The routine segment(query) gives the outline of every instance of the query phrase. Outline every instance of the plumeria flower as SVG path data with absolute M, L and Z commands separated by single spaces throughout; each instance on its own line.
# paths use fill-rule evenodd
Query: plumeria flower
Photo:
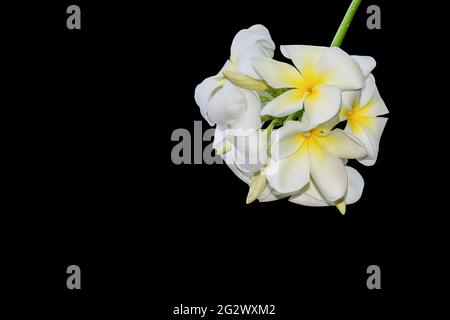
M 196 87 L 195 94 L 195 99 L 200 109 L 202 116 L 212 125 L 217 124 L 225 128 L 236 128 L 243 129 L 252 128 L 256 129 L 260 127 L 261 123 L 259 113 L 261 106 L 259 98 L 256 92 L 238 87 L 229 81 L 224 76 L 224 72 L 229 71 L 234 71 L 251 76 L 256 77 L 257 76 L 252 65 L 251 59 L 259 57 L 272 57 L 275 47 L 268 31 L 263 25 L 256 25 L 247 29 L 239 31 L 232 42 L 231 51 L 231 56 L 219 73 L 212 77 L 206 79 Z
M 271 87 L 279 89 L 284 88 L 291 88 L 265 106 L 260 115 L 268 115 L 276 117 L 281 117 L 289 115 L 304 108 L 305 110 L 304 117 L 312 127 L 319 125 L 328 121 L 338 114 L 341 106 L 341 91 L 360 89 L 364 84 L 364 77 L 356 61 L 341 49 L 333 47 L 323 47 L 299 45 L 281 46 L 281 51 L 285 57 L 291 59 L 296 67 L 268 58 L 255 58 L 254 63 L 256 70 Z
M 374 76 L 370 72 L 375 66 L 374 59 L 371 64 L 372 68 L 368 68 L 369 64 L 362 61 L 368 62 L 370 57 L 358 57 L 361 67 L 367 75 L 364 88 L 360 91 L 353 91 L 344 92 L 342 98 L 342 108 L 340 114 L 340 121 L 347 121 L 345 131 L 349 132 L 363 142 L 364 145 L 368 152 L 367 156 L 357 160 L 368 167 L 376 163 L 381 136 L 388 118 L 378 117 L 378 116 L 387 114 L 389 112 L 383 100 L 380 96 L 376 85 Z
M 305 186 L 303 190 L 293 195 L 289 199 L 289 201 L 300 205 L 317 207 L 326 206 L 337 206 L 341 213 L 345 215 L 346 205 L 356 203 L 361 197 L 364 186 L 364 180 L 357 170 L 346 165 L 347 179 L 348 179 L 347 188 L 343 200 L 336 203 L 327 201 L 320 192 L 315 183 L 311 181 Z
M 367 151 L 359 140 L 347 132 L 339 129 L 331 129 L 336 121 L 327 123 L 319 127 L 312 129 L 305 124 L 297 121 L 289 121 L 274 134 L 271 149 L 271 158 L 263 172 L 271 186 L 278 192 L 283 194 L 297 192 L 306 186 L 312 180 L 327 202 L 339 201 L 345 196 L 348 185 L 348 176 L 342 159 L 357 159 L 365 156 Z

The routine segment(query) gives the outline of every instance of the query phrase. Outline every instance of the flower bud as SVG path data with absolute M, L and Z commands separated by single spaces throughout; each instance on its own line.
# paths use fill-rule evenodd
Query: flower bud
M 246 204 L 249 204 L 258 198 L 260 195 L 265 189 L 267 182 L 266 176 L 259 174 L 256 175 L 252 177 L 250 188 L 246 201 Z
M 229 70 L 224 70 L 223 73 L 224 77 L 228 80 L 234 84 L 243 88 L 251 90 L 263 91 L 269 91 L 270 89 L 266 83 L 262 80 L 256 79 L 240 73 Z

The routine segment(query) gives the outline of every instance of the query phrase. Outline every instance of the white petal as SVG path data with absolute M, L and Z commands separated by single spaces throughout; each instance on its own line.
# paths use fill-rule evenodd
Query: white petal
M 365 79 L 360 67 L 349 55 L 339 48 L 333 47 L 323 53 L 317 65 L 316 72 L 319 74 L 324 76 L 324 81 L 323 83 L 336 85 L 342 90 L 353 90 L 363 88 Z
M 222 144 L 227 137 L 227 129 L 223 128 L 224 127 L 217 126 L 214 133 L 213 148 L 215 149 Z
M 246 112 L 247 108 L 247 101 L 244 95 L 240 90 L 240 89 L 227 80 L 224 86 L 219 90 L 215 93 L 209 101 L 207 109 L 207 113 L 211 120 L 215 122 L 220 125 L 228 125 L 233 123 L 240 119 L 242 115 Z
M 347 174 L 343 162 L 324 148 L 315 143 L 309 142 L 309 152 L 311 167 L 311 176 L 313 180 L 320 192 L 327 201 L 333 202 L 342 198 L 345 194 L 347 187 Z
M 277 200 L 285 198 L 291 195 L 290 193 L 286 194 L 284 193 L 280 193 L 275 190 L 268 184 L 267 185 L 265 189 L 258 198 L 259 201 L 262 202 L 268 202 Z
M 370 56 L 363 56 L 355 55 L 351 55 L 352 58 L 357 62 L 363 73 L 364 77 L 367 77 L 372 71 L 375 67 L 376 66 L 376 62 L 374 58 Z
M 285 92 L 268 103 L 261 111 L 262 116 L 266 115 L 270 115 L 276 117 L 281 117 L 289 115 L 303 108 L 304 96 L 303 91 L 296 89 L 292 89 Z
M 305 141 L 305 138 L 301 134 L 297 134 L 284 139 L 277 143 L 271 146 L 271 157 L 276 160 L 283 159 L 290 156 L 294 153 L 301 148 Z
M 374 165 L 377 159 L 379 149 L 379 145 L 382 133 L 384 129 L 388 119 L 386 118 L 378 117 L 373 119 L 372 125 L 363 127 L 364 132 L 365 132 L 367 137 L 370 144 L 371 151 L 369 155 L 365 158 L 359 159 L 359 162 L 367 166 L 371 166 Z
M 267 162 L 268 155 L 267 152 L 267 135 L 265 131 L 257 130 L 251 134 L 247 135 L 235 135 L 236 131 L 233 131 L 234 136 L 232 140 L 233 141 L 234 149 L 235 154 L 234 155 L 235 162 L 239 169 L 245 172 L 250 172 L 252 173 L 260 171 L 262 166 Z
M 317 199 L 305 192 L 301 192 L 295 195 L 294 195 L 289 198 L 289 201 L 297 204 L 312 207 L 316 207 L 331 206 L 326 201 Z
M 196 87 L 194 97 L 196 102 L 200 109 L 202 116 L 207 120 L 210 125 L 214 125 L 214 123 L 209 117 L 207 113 L 207 108 L 208 102 L 213 92 L 221 86 L 221 82 L 215 76 L 206 79 Z
M 351 167 L 348 166 L 346 167 L 348 179 L 348 186 L 347 191 L 345 196 L 345 200 L 346 204 L 352 204 L 358 201 L 360 198 L 362 194 L 364 186 L 364 180 L 362 176 L 360 175 L 358 171 Z
M 329 133 L 339 122 L 339 114 L 338 114 L 328 121 L 316 127 L 317 131 L 318 130 L 323 134 Z M 313 129 L 315 128 L 310 128 Z
M 273 131 L 271 135 L 275 138 L 272 141 L 272 143 L 278 142 L 282 140 L 298 133 L 305 132 L 310 130 L 310 128 L 304 125 L 304 123 L 297 121 L 288 121 L 288 122 L 278 129 Z
M 317 188 L 312 180 L 305 189 L 295 194 L 290 197 L 289 201 L 297 204 L 316 207 L 321 206 L 328 206 L 335 205 L 335 203 L 325 201 L 323 197 L 317 189 Z M 352 204 L 358 201 L 362 194 L 364 186 L 364 181 L 361 175 L 354 169 L 350 167 L 346 166 L 346 170 L 347 174 L 348 182 L 347 190 L 345 196 L 345 200 L 346 204 Z
M 279 129 L 274 131 L 271 136 L 272 140 L 271 145 L 271 156 L 276 160 L 282 159 L 287 157 L 291 155 L 299 149 L 304 143 L 304 139 L 300 134 L 306 130 L 302 122 L 294 121 L 289 121 Z
M 289 199 L 289 201 L 298 204 L 306 206 L 316 207 L 329 206 L 329 202 L 328 204 L 319 193 L 313 181 L 310 181 L 308 185 L 299 192 L 293 195 Z
M 247 105 L 247 108 L 243 115 L 235 122 L 231 125 L 231 129 L 241 129 L 245 130 L 252 129 L 259 129 L 261 126 L 261 117 L 260 119 L 261 103 L 259 97 L 256 92 L 244 89 L 239 89 L 245 97 Z
M 269 186 L 270 187 L 266 187 L 266 188 L 262 194 L 258 197 L 258 200 L 261 202 L 269 202 L 279 200 L 287 197 L 291 194 L 283 194 L 279 193 L 274 190 Z
M 304 85 L 304 81 L 300 73 L 292 66 L 286 63 L 280 62 L 272 59 L 266 58 L 258 58 L 252 60 L 255 68 L 258 74 L 265 80 L 267 84 L 274 88 L 296 88 L 300 86 Z
M 340 129 L 335 129 L 328 134 L 323 136 L 317 137 L 316 138 L 317 143 L 322 147 L 326 149 L 331 153 L 337 157 L 343 159 L 356 159 L 364 157 L 367 155 L 367 151 L 362 142 L 349 133 L 344 131 Z
M 370 156 L 374 154 L 375 150 L 369 138 L 367 133 L 363 128 L 360 123 L 359 123 L 354 120 L 350 121 L 346 123 L 345 131 L 350 133 L 351 135 L 355 137 L 360 141 L 361 141 L 367 151 L 367 156 Z M 372 121 L 372 117 L 371 119 L 366 119 Z
M 260 46 L 261 50 L 263 50 L 268 53 L 272 50 L 272 57 L 274 48 L 275 50 L 275 45 L 272 40 L 268 31 L 265 27 L 261 25 L 257 25 L 247 29 L 240 30 L 236 35 L 233 40 L 231 48 L 231 55 L 232 59 L 238 59 L 239 55 L 250 46 Z
M 261 79 L 261 76 L 257 73 L 255 68 L 253 64 L 253 59 L 268 57 L 266 51 L 262 50 L 260 46 L 251 46 L 241 52 L 241 54 L 237 57 L 236 62 L 237 60 L 235 71 L 249 76 L 257 79 Z
M 371 73 L 366 79 L 364 87 L 361 89 L 361 93 L 359 101 L 359 106 L 364 106 L 368 104 L 370 100 L 374 97 L 374 95 L 376 88 L 375 79 L 374 77 Z
M 360 94 L 360 90 L 355 90 L 351 91 L 346 91 L 342 92 L 342 106 L 350 110 L 352 109 L 355 103 L 359 103 Z
M 253 32 L 262 36 L 267 40 L 271 40 L 271 37 L 269 32 L 267 28 L 264 26 L 260 24 L 257 24 L 250 27 L 249 30 L 253 31 Z M 273 45 L 270 47 L 273 47 L 275 50 L 275 44 L 272 42 Z
M 265 55 L 270 58 L 272 58 L 274 54 L 274 51 L 276 47 L 274 42 L 273 42 L 270 34 L 268 30 L 265 26 L 259 24 L 255 25 L 254 25 L 248 29 L 264 37 L 264 40 L 258 41 L 257 44 L 262 47 L 265 52 Z
M 374 93 L 372 98 L 367 105 L 364 106 L 364 115 L 369 117 L 373 117 L 387 114 L 389 112 L 383 100 L 379 94 L 378 89 L 375 87 Z
M 298 191 L 308 183 L 310 178 L 308 150 L 307 146 L 305 145 L 289 157 L 279 160 L 270 159 L 267 166 L 263 172 L 267 177 L 269 183 L 277 192 L 284 193 L 289 193 Z
M 304 105 L 306 118 L 312 127 L 314 127 L 318 125 L 326 122 L 330 120 L 337 115 L 340 110 L 341 104 L 341 92 L 339 88 L 335 86 L 329 85 L 322 85 L 316 87 L 313 93 L 305 97 Z
M 280 47 L 282 53 L 286 58 L 291 59 L 296 67 L 303 75 L 307 75 L 314 71 L 317 66 L 319 60 L 323 53 L 330 48 L 317 46 L 295 45 L 285 45 Z

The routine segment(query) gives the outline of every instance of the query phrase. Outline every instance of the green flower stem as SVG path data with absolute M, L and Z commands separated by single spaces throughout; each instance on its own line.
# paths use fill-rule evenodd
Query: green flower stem
M 340 47 L 343 40 L 344 39 L 349 27 L 358 8 L 362 0 L 353 0 L 350 5 L 344 17 L 334 38 L 331 44 L 331 47 Z
M 286 118 L 287 119 L 283 122 L 286 123 L 287 123 L 287 122 L 292 120 L 297 116 L 297 112 L 295 112 L 291 114 Z
M 275 118 L 277 119 L 273 119 L 269 125 L 266 130 L 267 130 L 267 136 L 270 137 L 272 131 L 276 125 L 282 124 L 283 120 L 280 118 Z

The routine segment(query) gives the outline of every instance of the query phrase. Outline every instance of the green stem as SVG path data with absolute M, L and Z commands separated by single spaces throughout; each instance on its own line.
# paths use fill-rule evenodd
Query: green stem
M 285 119 L 284 123 L 288 123 L 286 122 L 293 120 L 296 115 L 297 117 L 297 112 L 295 112 L 291 114 Z
M 277 119 L 273 119 L 269 125 L 266 130 L 267 130 L 267 136 L 270 137 L 271 133 L 275 126 L 279 124 L 280 123 L 280 119 L 276 118 Z
M 334 38 L 331 44 L 331 47 L 340 47 L 343 40 L 344 39 L 349 27 L 358 8 L 362 0 L 353 0 L 350 5 L 344 17 Z

